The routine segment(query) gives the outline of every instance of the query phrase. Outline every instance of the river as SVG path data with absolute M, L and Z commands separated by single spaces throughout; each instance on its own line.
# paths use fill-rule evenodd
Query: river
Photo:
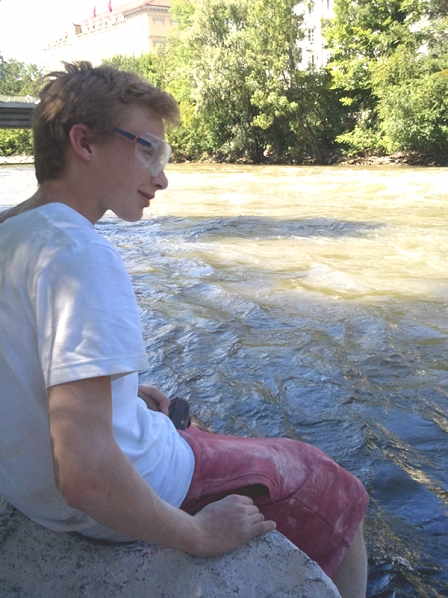
M 218 432 L 246 435 L 293 437 L 317 445 L 363 481 L 371 498 L 365 529 L 370 556 L 369 597 L 448 597 L 448 169 L 399 167 L 308 167 L 204 165 L 169 165 L 170 188 L 159 195 L 140 223 L 123 223 L 108 213 L 97 228 L 118 247 L 130 271 L 141 310 L 150 368 L 141 378 L 161 387 L 168 395 L 188 397 L 198 419 Z M 0 166 L 0 206 L 12 205 L 29 196 L 35 187 L 32 166 Z

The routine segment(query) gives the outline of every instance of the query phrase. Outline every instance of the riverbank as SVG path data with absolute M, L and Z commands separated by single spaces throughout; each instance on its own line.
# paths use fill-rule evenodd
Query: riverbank
M 438 161 L 433 158 L 426 157 L 419 155 L 399 152 L 395 154 L 382 156 L 357 156 L 347 157 L 340 154 L 336 154 L 329 159 L 327 165 L 332 166 L 344 165 L 375 166 L 432 166 L 444 166 L 448 165 L 448 161 Z M 31 154 L 30 156 L 0 156 L 0 165 L 27 164 L 34 164 L 34 158 Z M 301 164 L 296 164 L 305 166 L 316 165 L 315 160 L 311 159 L 305 161 Z M 218 160 L 214 160 L 212 158 L 205 160 L 199 160 L 198 163 L 222 163 Z M 187 160 L 177 160 L 175 159 L 171 162 L 177 163 L 190 162 Z M 238 160 L 236 163 L 241 164 Z
M 397 152 L 392 154 L 386 155 L 371 154 L 347 156 L 342 154 L 340 150 L 337 149 L 325 155 L 323 163 L 319 163 L 315 157 L 311 156 L 306 156 L 300 160 L 292 160 L 289 162 L 277 162 L 274 157 L 268 154 L 265 157 L 265 161 L 256 165 L 283 166 L 287 165 L 302 166 L 342 166 L 349 165 L 372 166 L 422 166 L 441 167 L 448 166 L 448 157 L 442 156 L 438 158 L 426 156 L 413 152 Z M 200 157 L 195 160 L 189 160 L 175 154 L 171 157 L 171 163 L 223 164 L 251 165 L 255 164 L 245 158 L 238 158 L 233 161 L 229 161 L 224 157 L 217 155 Z
M 0 156 L 0 165 L 25 164 L 33 164 L 34 162 L 34 158 L 31 154 L 31 156 Z
M 417 154 L 410 154 L 399 152 L 395 154 L 382 156 L 354 156 L 349 158 L 342 156 L 340 160 L 338 160 L 337 164 L 364 165 L 382 165 L 391 166 L 396 165 L 400 166 L 404 165 L 411 166 L 444 166 L 448 165 L 448 160 L 437 160 L 433 158 L 419 155 Z

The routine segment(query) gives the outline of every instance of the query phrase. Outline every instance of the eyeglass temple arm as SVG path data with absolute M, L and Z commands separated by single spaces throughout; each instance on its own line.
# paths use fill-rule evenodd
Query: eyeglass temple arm
M 136 136 L 124 130 L 117 127 L 113 127 L 112 130 L 134 141 L 134 140 L 142 145 L 146 146 L 147 147 L 152 147 L 152 144 L 146 140 Z

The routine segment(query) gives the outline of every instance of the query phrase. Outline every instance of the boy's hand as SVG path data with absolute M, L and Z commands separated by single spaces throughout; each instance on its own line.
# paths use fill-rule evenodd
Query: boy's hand
M 168 411 L 170 403 L 170 399 L 159 390 L 156 388 L 144 385 L 140 385 L 138 388 L 138 396 L 143 400 L 144 400 L 148 408 L 154 411 L 159 411 L 168 416 L 169 415 Z
M 222 555 L 248 542 L 254 537 L 274 530 L 276 526 L 275 522 L 264 520 L 264 516 L 254 504 L 251 498 L 238 495 L 230 495 L 222 499 L 208 505 L 195 515 L 194 519 L 200 527 L 201 535 L 200 545 L 192 553 L 202 557 L 209 557 Z

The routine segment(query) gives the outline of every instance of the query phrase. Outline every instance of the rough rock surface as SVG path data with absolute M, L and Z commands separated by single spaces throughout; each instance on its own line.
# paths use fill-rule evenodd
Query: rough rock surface
M 259 538 L 227 555 L 217 558 L 203 559 L 141 542 L 116 547 L 93 544 L 74 535 L 51 532 L 37 525 L 7 504 L 0 508 L 0 598 L 207 598 L 229 598 L 233 596 L 240 598 L 341 598 L 331 581 L 313 561 L 295 547 L 281 534 L 274 532 Z

